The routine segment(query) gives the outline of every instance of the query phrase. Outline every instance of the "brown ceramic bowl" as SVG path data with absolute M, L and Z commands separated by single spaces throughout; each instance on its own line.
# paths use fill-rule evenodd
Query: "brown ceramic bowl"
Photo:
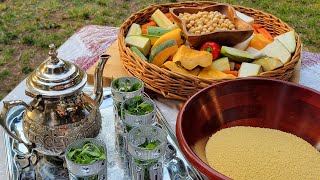
M 253 29 L 251 25 L 238 18 L 233 7 L 229 5 L 223 4 L 214 5 L 203 7 L 186 7 L 170 8 L 169 10 L 175 22 L 183 31 L 185 36 L 188 41 L 193 47 L 197 47 L 201 46 L 205 42 L 211 41 L 221 44 L 219 45 L 233 46 L 237 44 L 242 42 L 250 37 L 253 33 Z M 189 33 L 186 27 L 186 22 L 178 17 L 179 13 L 189 12 L 191 15 L 200 11 L 217 11 L 221 13 L 226 15 L 226 16 L 235 26 L 236 30 L 218 30 L 210 33 L 200 34 L 195 34 Z
M 271 128 L 294 134 L 302 138 L 320 150 L 320 92 L 295 84 L 283 81 L 258 78 L 247 78 L 223 82 L 206 88 L 197 93 L 188 100 L 181 109 L 179 113 L 176 128 L 176 132 L 179 144 L 181 149 L 189 161 L 199 170 L 210 179 L 228 179 L 228 178 L 211 168 L 199 158 L 201 155 L 195 148 L 196 143 L 202 142 L 204 150 L 207 138 L 218 130 L 223 128 L 235 126 L 249 126 Z

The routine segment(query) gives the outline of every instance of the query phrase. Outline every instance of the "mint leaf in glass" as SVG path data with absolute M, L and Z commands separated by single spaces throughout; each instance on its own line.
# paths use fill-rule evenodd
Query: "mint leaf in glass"
M 89 164 L 94 162 L 100 160 L 106 159 L 106 155 L 104 152 L 104 148 L 101 146 L 97 146 L 94 144 L 90 142 L 85 142 L 82 148 L 78 148 L 72 147 L 70 149 L 67 153 L 67 157 L 72 161 L 79 164 Z

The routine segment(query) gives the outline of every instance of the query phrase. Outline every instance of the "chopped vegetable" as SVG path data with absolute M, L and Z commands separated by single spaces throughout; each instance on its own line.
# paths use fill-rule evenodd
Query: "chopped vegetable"
M 203 69 L 198 76 L 198 77 L 205 78 L 220 79 L 224 79 L 226 78 L 231 79 L 235 78 L 235 76 L 231 74 L 226 74 L 222 72 L 217 70 L 213 67 L 211 66 L 210 66 L 203 68 Z
M 147 61 L 147 59 L 142 53 L 139 49 L 134 46 L 132 46 L 129 48 L 143 60 Z
M 99 160 L 103 160 L 106 159 L 106 155 L 104 152 L 104 147 L 100 146 L 96 146 L 96 145 L 90 142 L 85 142 L 82 148 L 77 148 L 71 147 L 71 148 L 67 154 L 67 157 L 72 161 L 76 163 L 83 164 L 87 164 L 92 163 Z
M 212 55 L 212 60 L 215 60 L 219 58 L 220 54 L 221 46 L 218 44 L 214 42 L 207 42 L 205 43 L 201 46 L 200 51 L 206 51 L 211 53 Z
M 212 62 L 212 54 L 206 51 L 200 51 L 192 49 L 190 47 L 183 45 L 178 49 L 178 50 L 176 54 L 175 54 L 173 58 L 173 62 L 180 62 L 182 66 L 188 70 L 191 70 L 198 66 L 205 67 L 210 66 Z
M 164 42 L 156 47 L 157 48 L 151 49 L 151 50 L 149 58 L 149 62 L 158 66 L 160 66 L 168 59 L 172 56 L 178 51 L 178 47 L 177 43 L 174 39 L 170 39 L 170 40 Z M 161 37 L 154 43 L 156 44 L 159 40 Z
M 152 105 L 144 101 L 142 97 L 140 96 L 135 96 L 133 99 L 126 104 L 124 104 L 124 109 L 126 109 L 127 110 L 129 114 L 134 115 L 145 115 L 153 111 L 153 109 L 154 109 Z
M 168 69 L 174 72 L 178 72 L 184 74 L 197 76 L 200 72 L 201 71 L 200 67 L 197 67 L 192 70 L 188 70 L 181 66 L 181 63 L 177 62 L 176 63 L 172 61 L 167 61 L 161 66 Z
M 254 23 L 253 22 L 252 27 L 255 29 L 263 28 L 262 27 L 260 24 Z
M 159 37 L 165 34 L 166 33 L 171 31 L 171 29 L 158 27 L 154 26 L 148 26 L 147 29 L 147 34 L 150 35 L 155 36 L 159 36 Z
M 151 21 L 147 23 L 146 23 L 141 26 L 143 28 L 147 28 L 149 26 L 157 26 L 156 22 L 155 21 Z
M 237 63 L 235 63 L 235 67 L 234 68 L 235 70 L 239 70 L 241 66 L 241 64 Z
M 169 18 L 162 13 L 164 12 L 161 12 L 158 8 L 151 16 L 158 26 L 161 27 L 165 28 L 169 28 L 173 26 L 173 23 L 168 19 Z
M 173 18 L 171 14 L 172 13 L 165 13 L 164 15 L 172 22 L 173 22 Z M 148 19 L 151 21 L 153 21 L 153 18 L 151 17 Z
M 140 52 L 141 51 L 144 55 L 144 56 L 148 56 L 147 55 L 149 52 L 151 46 L 151 42 L 150 39 L 142 36 L 129 36 L 125 38 L 125 42 L 129 47 L 134 46 L 138 48 Z
M 138 83 L 133 83 L 133 84 L 127 79 L 124 81 L 119 82 L 119 79 L 116 79 L 113 84 L 116 89 L 121 92 L 131 92 L 139 90 L 142 86 L 142 84 L 137 82 Z
M 182 45 L 185 41 L 185 39 L 182 31 L 178 28 L 179 29 L 175 29 L 161 36 L 160 37 L 154 44 L 151 49 L 151 51 L 161 44 L 169 40 L 174 40 L 176 41 L 178 46 Z
M 142 34 L 147 34 L 147 28 L 143 27 L 142 28 Z
M 257 32 L 263 35 L 268 39 L 271 41 L 275 40 L 274 39 L 272 35 L 264 28 L 261 28 L 257 29 Z
M 275 39 L 280 41 L 286 48 L 290 53 L 294 53 L 296 48 L 296 43 L 295 34 L 294 30 L 287 32 L 283 34 L 276 36 Z
M 127 34 L 127 38 L 128 36 L 141 35 L 142 33 L 142 32 L 141 28 L 139 24 L 133 23 L 130 27 L 128 33 Z
M 221 72 L 224 72 L 226 74 L 231 74 L 237 77 L 238 75 L 238 71 L 225 70 Z
M 263 35 L 261 34 L 256 34 L 251 40 L 249 44 L 249 47 L 252 47 L 258 50 L 260 50 L 264 48 L 266 46 L 272 42 Z

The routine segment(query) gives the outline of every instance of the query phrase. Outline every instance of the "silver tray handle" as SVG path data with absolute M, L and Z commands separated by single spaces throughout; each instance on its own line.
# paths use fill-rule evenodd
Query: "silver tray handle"
M 20 143 L 23 143 L 27 148 L 29 152 L 32 152 L 32 150 L 35 146 L 36 145 L 28 142 L 25 142 L 19 137 L 13 133 L 11 131 L 8 127 L 6 121 L 7 115 L 9 111 L 10 113 L 11 108 L 15 107 L 16 106 L 20 105 L 24 106 L 27 110 L 32 111 L 33 108 L 27 104 L 23 101 L 19 100 L 15 100 L 11 101 L 4 101 L 3 103 L 4 105 L 2 110 L 0 114 L 0 124 L 5 131 L 10 137 L 14 139 Z

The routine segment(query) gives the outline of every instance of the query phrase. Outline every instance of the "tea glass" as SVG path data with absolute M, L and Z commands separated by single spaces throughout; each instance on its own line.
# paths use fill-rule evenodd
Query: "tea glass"
M 85 143 L 89 142 L 99 147 L 103 147 L 105 155 L 107 156 L 107 149 L 105 143 L 99 140 L 91 138 L 85 138 L 83 139 L 79 139 L 73 142 L 67 146 L 65 155 L 66 163 L 69 174 L 69 179 L 74 180 L 87 179 L 102 180 L 106 180 L 107 178 L 107 158 L 102 160 L 98 160 L 94 162 L 87 164 L 81 164 L 73 162 L 68 156 L 68 152 L 73 148 L 81 148 L 83 147 Z
M 164 157 L 166 149 L 167 143 L 167 136 L 166 132 L 162 129 L 158 127 L 150 125 L 142 126 L 136 127 L 130 130 L 130 131 L 127 135 L 128 151 L 131 157 L 131 166 L 130 164 L 131 178 L 134 180 L 161 180 L 163 177 L 163 171 Z M 152 147 L 148 145 L 153 144 Z

